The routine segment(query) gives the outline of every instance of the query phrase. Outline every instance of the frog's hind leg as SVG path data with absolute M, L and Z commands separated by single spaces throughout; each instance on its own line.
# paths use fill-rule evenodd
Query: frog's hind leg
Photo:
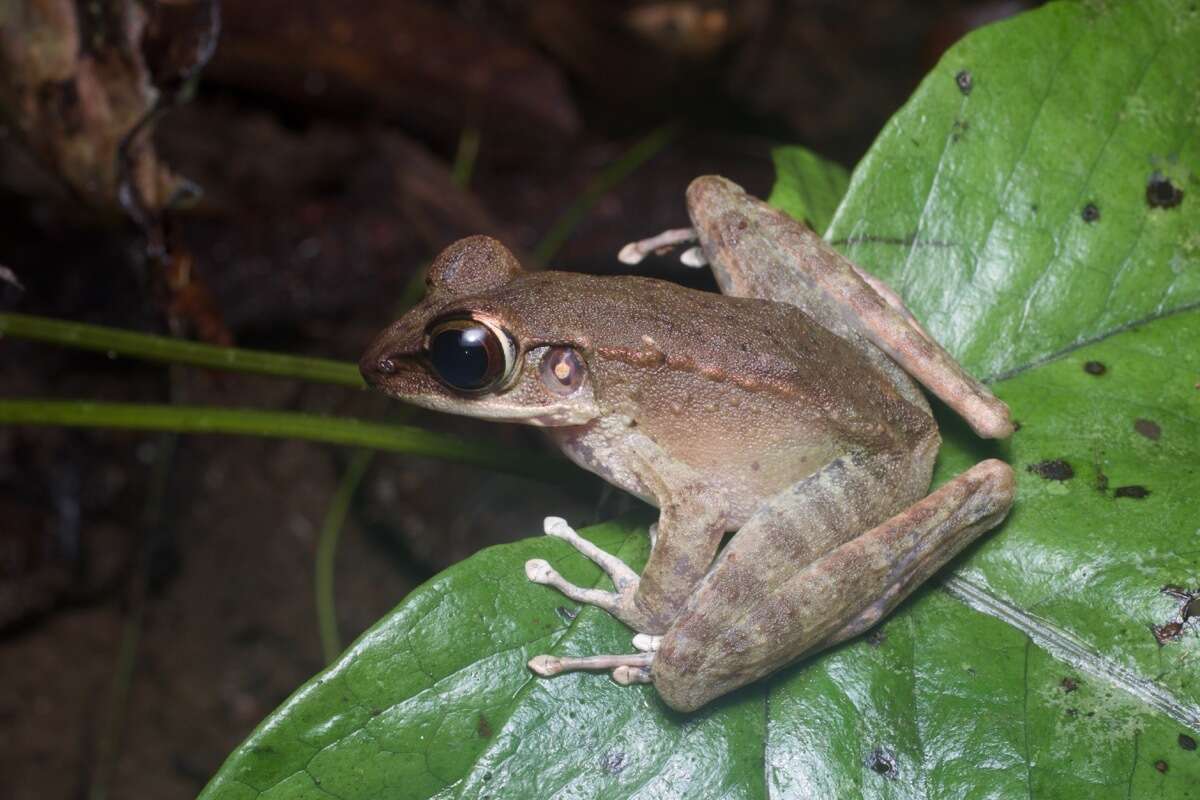
M 902 317 L 909 327 L 931 344 L 938 347 L 935 339 L 927 332 L 923 326 L 905 305 L 903 299 L 885 282 L 855 264 L 851 263 L 852 270 L 877 294 Z
M 615 585 L 615 592 L 579 587 L 567 581 L 544 559 L 532 559 L 526 562 L 525 569 L 528 579 L 536 583 L 552 586 L 570 599 L 599 607 L 623 621 L 640 581 L 637 573 L 620 559 L 606 552 L 581 536 L 562 518 L 548 516 L 544 522 L 545 534 L 565 541 L 603 569 Z
M 779 555 L 739 546 L 738 537 L 755 532 L 753 518 L 733 539 L 661 642 L 654 664 L 654 683 L 659 693 L 671 707 L 684 711 L 696 709 L 714 698 L 760 678 L 796 660 L 854 636 L 872 626 L 981 533 L 997 525 L 1007 513 L 1013 500 L 1014 481 L 1011 467 L 997 460 L 986 460 L 891 517 L 805 563 L 787 564 L 770 574 L 761 566 L 748 572 L 745 563 Z M 730 604 L 727 600 L 739 592 L 742 604 Z
M 896 294 L 877 279 L 858 269 L 813 230 L 749 195 L 734 183 L 718 176 L 698 176 L 687 190 L 689 212 L 723 294 L 762 298 L 794 304 L 830 331 L 843 335 L 847 328 L 868 339 L 912 376 L 961 415 L 984 438 L 1004 438 L 1013 432 L 1008 409 L 987 387 L 970 376 L 917 322 Z

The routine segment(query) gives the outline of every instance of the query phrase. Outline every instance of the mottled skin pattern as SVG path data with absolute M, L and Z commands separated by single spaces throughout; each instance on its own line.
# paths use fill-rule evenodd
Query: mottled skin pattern
M 800 225 L 719 177 L 698 178 L 688 190 L 688 205 L 701 246 L 725 293 L 716 295 L 646 278 L 524 272 L 502 244 L 476 236 L 447 247 L 430 270 L 427 298 L 378 337 L 361 360 L 365 378 L 391 395 L 438 410 L 545 426 L 570 458 L 661 508 L 657 539 L 640 579 L 619 565 L 612 568 L 616 593 L 587 592 L 565 584 L 545 562 L 531 563 L 530 577 L 602 606 L 641 633 L 662 634 L 656 653 L 570 663 L 545 656 L 538 671 L 618 666 L 618 679 L 653 682 L 667 704 L 686 711 L 870 626 L 970 540 L 1002 519 L 1012 501 L 1011 469 L 999 462 L 987 461 L 925 498 L 940 438 L 925 399 L 909 372 L 962 413 L 984 436 L 1009 434 L 1007 408 L 967 375 L 920 327 L 890 290 L 851 264 Z M 517 355 L 511 374 L 486 392 L 465 395 L 440 381 L 426 358 L 427 332 L 442 319 L 470 316 L 510 336 Z M 550 391 L 538 372 L 549 348 L 571 347 L 586 364 L 586 379 L 568 398 Z M 738 532 L 716 556 L 726 531 Z

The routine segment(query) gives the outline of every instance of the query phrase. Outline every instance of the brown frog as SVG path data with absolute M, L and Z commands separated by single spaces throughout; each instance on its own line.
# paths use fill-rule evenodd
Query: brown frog
M 690 184 L 686 201 L 694 227 L 630 245 L 621 255 L 628 262 L 665 243 L 699 240 L 684 261 L 712 265 L 722 296 L 643 277 L 524 271 L 504 245 L 483 235 L 461 240 L 443 251 L 429 270 L 427 298 L 381 334 L 360 361 L 365 380 L 394 397 L 434 410 L 545 427 L 570 459 L 661 509 L 649 559 L 641 575 L 581 537 L 560 518 L 547 518 L 545 533 L 564 539 L 602 567 L 615 583 L 613 592 L 571 586 L 543 559 L 527 563 L 527 576 L 581 602 L 601 607 L 637 631 L 632 654 L 568 658 L 537 656 L 529 667 L 544 676 L 575 669 L 609 669 L 619 683 L 652 683 L 667 704 L 684 712 L 869 628 L 974 538 L 1002 521 L 1013 500 L 1013 474 L 1008 464 L 988 459 L 927 495 L 940 436 L 918 382 L 963 416 L 981 437 L 1006 438 L 1013 430 L 1007 407 L 970 376 L 931 338 L 888 287 L 844 258 L 806 227 L 752 197 L 723 177 L 705 176 Z

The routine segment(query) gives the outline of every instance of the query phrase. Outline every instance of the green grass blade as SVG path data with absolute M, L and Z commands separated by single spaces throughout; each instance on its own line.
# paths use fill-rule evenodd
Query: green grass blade
M 559 484 L 570 481 L 572 473 L 561 459 L 482 443 L 467 442 L 448 435 L 410 426 L 377 423 L 356 419 L 303 413 L 187 406 L 25 399 L 21 400 L 0 400 L 0 424 L 21 425 L 43 425 L 173 431 L 181 433 L 210 433 L 290 438 L 340 445 L 363 447 L 469 464 Z
M 371 450 L 363 448 L 355 451 L 340 481 L 325 517 L 318 540 L 314 577 L 318 624 L 323 653 L 327 664 L 332 663 L 343 650 L 337 623 L 334 588 L 335 562 L 340 535 L 353 499 L 375 455 Z
M 158 362 L 260 374 L 357 387 L 364 385 L 356 365 L 335 360 L 287 355 L 270 352 L 210 345 L 101 326 L 12 313 L 0 313 L 0 337 L 9 336 Z

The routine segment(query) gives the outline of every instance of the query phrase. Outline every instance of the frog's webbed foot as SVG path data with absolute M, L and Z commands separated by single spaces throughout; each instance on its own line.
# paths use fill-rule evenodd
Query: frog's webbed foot
M 649 253 L 656 252 L 662 253 L 678 245 L 697 241 L 698 235 L 694 228 L 668 229 L 655 236 L 626 244 L 618 253 L 618 260 L 625 264 L 635 265 L 641 262 Z M 692 246 L 683 252 L 680 257 L 681 264 L 693 268 L 702 268 L 709 264 L 700 246 Z
M 579 587 L 567 581 L 544 559 L 532 559 L 526 562 L 525 569 L 528 579 L 536 583 L 552 586 L 570 599 L 599 607 L 627 624 L 632 624 L 638 617 L 632 601 L 640 582 L 636 572 L 617 557 L 606 552 L 582 537 L 561 518 L 548 516 L 543 523 L 546 534 L 566 541 L 606 572 L 614 584 L 615 592 Z
M 528 662 L 529 668 L 541 677 L 552 677 L 568 671 L 583 671 L 610 670 L 614 681 L 622 685 L 631 685 L 637 683 L 653 683 L 652 668 L 661 637 L 638 633 L 633 639 L 633 646 L 640 652 L 623 655 L 603 655 L 583 657 L 562 657 L 547 655 L 536 656 Z

